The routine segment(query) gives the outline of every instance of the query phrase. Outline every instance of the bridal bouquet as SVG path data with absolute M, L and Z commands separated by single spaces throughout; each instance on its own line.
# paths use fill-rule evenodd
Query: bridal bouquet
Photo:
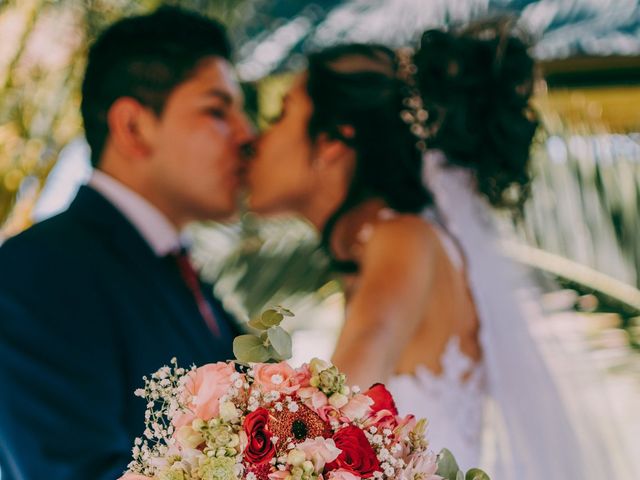
M 268 311 L 249 324 L 260 331 L 260 335 L 244 335 L 235 339 L 234 350 L 238 361 L 222 362 L 186 369 L 178 367 L 176 359 L 144 380 L 145 385 L 135 393 L 147 400 L 144 436 L 135 440 L 133 459 L 121 480 L 329 480 L 390 479 L 412 480 L 465 479 L 446 450 L 438 456 L 429 450 L 425 435 L 426 421 L 399 415 L 391 395 L 381 383 L 365 391 L 345 385 L 345 375 L 330 363 L 316 359 L 294 370 L 282 359 L 290 356 L 291 339 L 278 324 L 289 311 L 280 309 Z M 487 479 L 480 470 L 467 473 L 467 479 Z

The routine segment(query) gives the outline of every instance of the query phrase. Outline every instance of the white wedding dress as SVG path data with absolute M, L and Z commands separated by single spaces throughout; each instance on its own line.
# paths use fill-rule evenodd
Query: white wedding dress
M 531 286 L 517 266 L 502 256 L 497 244 L 499 237 L 493 225 L 489 206 L 475 190 L 470 174 L 466 170 L 445 166 L 444 157 L 438 152 L 429 152 L 425 157 L 425 182 L 435 196 L 441 225 L 457 240 L 465 259 L 464 267 L 480 321 L 480 340 L 483 351 L 482 363 L 474 363 L 460 351 L 457 337 L 451 338 L 442 359 L 443 372 L 438 376 L 422 366 L 413 374 L 392 377 L 387 383 L 396 401 L 401 414 L 411 413 L 429 420 L 428 436 L 435 451 L 445 447 L 452 451 L 462 469 L 479 466 L 485 469 L 493 480 L 593 480 L 605 478 L 634 479 L 614 446 L 606 443 L 604 433 L 593 429 L 588 412 L 579 412 L 575 400 L 569 409 L 558 382 L 551 371 L 531 331 L 528 316 L 541 314 L 526 307 L 520 295 Z M 459 255 L 443 233 L 442 239 L 454 263 L 460 265 Z M 434 223 L 428 212 L 424 220 Z

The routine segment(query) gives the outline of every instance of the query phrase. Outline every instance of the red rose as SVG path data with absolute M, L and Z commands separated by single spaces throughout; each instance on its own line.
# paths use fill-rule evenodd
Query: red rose
M 243 426 L 248 438 L 248 443 L 243 455 L 247 461 L 252 464 L 258 464 L 270 461 L 275 456 L 275 447 L 271 439 L 272 435 L 267 429 L 267 425 L 269 417 L 269 412 L 264 408 L 259 408 L 245 417 Z
M 372 399 L 374 403 L 371 407 L 373 415 L 382 410 L 389 410 L 395 417 L 399 414 L 393 398 L 391 394 L 382 383 L 376 383 L 366 392 L 364 394 Z
M 375 452 L 361 429 L 354 426 L 348 426 L 337 431 L 333 437 L 336 445 L 342 451 L 337 459 L 326 466 L 326 472 L 338 469 L 345 469 L 360 477 L 365 478 L 372 477 L 374 472 L 380 471 L 380 466 Z

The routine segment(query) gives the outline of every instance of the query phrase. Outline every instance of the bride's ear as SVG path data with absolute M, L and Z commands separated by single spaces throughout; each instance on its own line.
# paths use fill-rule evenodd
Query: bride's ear
M 355 154 L 354 150 L 339 139 L 331 138 L 325 133 L 321 133 L 316 139 L 315 144 L 315 163 L 318 168 L 328 168 L 333 167 L 337 164 L 342 164 L 349 163 L 355 158 Z

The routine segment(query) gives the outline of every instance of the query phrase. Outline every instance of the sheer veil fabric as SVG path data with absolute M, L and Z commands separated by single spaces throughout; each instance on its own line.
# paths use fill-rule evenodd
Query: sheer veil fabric
M 441 223 L 457 240 L 466 258 L 467 275 L 481 323 L 481 341 L 486 382 L 486 405 L 484 418 L 483 465 L 495 480 L 573 479 L 634 478 L 616 434 L 605 421 L 595 422 L 593 413 L 600 415 L 609 410 L 603 397 L 585 399 L 581 392 L 592 391 L 596 374 L 590 369 L 586 358 L 577 358 L 562 350 L 561 343 L 542 345 L 534 333 L 536 319 L 542 315 L 532 294 L 535 290 L 533 282 L 527 280 L 525 271 L 502 255 L 499 246 L 500 237 L 494 223 L 490 206 L 476 191 L 470 171 L 446 165 L 442 152 L 428 151 L 424 157 L 424 182 L 434 194 Z

